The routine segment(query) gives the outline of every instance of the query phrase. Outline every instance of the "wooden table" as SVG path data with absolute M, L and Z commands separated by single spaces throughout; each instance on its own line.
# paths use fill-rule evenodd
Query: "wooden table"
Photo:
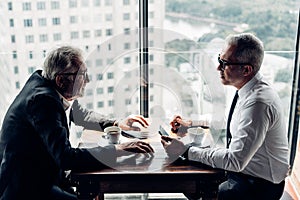
M 117 158 L 118 165 L 112 169 L 104 169 L 99 171 L 87 172 L 81 172 L 71 173 L 71 179 L 76 187 L 77 194 L 79 199 L 91 199 L 96 198 L 102 200 L 105 193 L 182 193 L 194 196 L 202 197 L 202 199 L 217 199 L 217 194 L 218 186 L 224 179 L 224 171 L 222 170 L 212 168 L 196 162 L 187 161 L 182 159 L 172 160 L 167 156 L 160 141 L 160 136 L 156 133 L 157 135 L 151 136 L 146 140 L 151 144 L 155 151 L 154 155 L 144 155 L 138 154 Z M 88 132 L 83 134 L 83 140 L 81 144 L 86 146 L 84 147 L 91 147 L 97 145 L 104 145 L 106 141 L 102 138 L 100 133 L 94 132 Z M 192 197 L 189 199 L 197 199 Z

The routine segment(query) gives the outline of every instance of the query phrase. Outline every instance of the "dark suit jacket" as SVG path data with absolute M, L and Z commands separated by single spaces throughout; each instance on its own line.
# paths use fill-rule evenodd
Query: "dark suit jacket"
M 57 185 L 62 187 L 63 179 L 64 170 L 90 170 L 102 168 L 106 165 L 110 166 L 114 164 L 116 159 L 114 146 L 110 146 L 87 149 L 71 148 L 69 140 L 69 132 L 66 115 L 60 97 L 50 82 L 41 76 L 41 70 L 37 70 L 29 79 L 21 91 L 10 106 L 4 119 L 0 135 L 0 159 L 1 163 L 0 170 L 0 199 L 10 200 L 23 199 L 47 199 L 50 190 L 53 185 Z M 97 114 L 83 109 L 76 100 L 72 105 L 73 121 L 77 124 L 88 128 L 101 130 L 113 124 L 113 120 L 108 120 Z

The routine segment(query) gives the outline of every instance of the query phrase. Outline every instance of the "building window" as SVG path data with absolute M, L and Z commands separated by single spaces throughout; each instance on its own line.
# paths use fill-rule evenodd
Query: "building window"
M 99 30 L 95 30 L 95 37 L 101 37 L 102 33 L 102 30 L 98 29 Z
M 87 109 L 93 109 L 93 103 L 87 103 L 86 106 Z
M 13 51 L 12 54 L 13 59 L 17 59 L 17 51 Z
M 104 102 L 103 101 L 99 101 L 98 103 L 97 101 L 97 107 L 99 108 L 103 108 L 104 106 Z
M 43 34 L 39 35 L 40 42 L 48 42 L 48 35 L 46 34 Z
M 106 36 L 111 36 L 113 33 L 112 29 L 106 29 Z
M 9 19 L 9 21 L 10 27 L 14 27 L 14 20 L 13 19 Z
M 114 105 L 114 100 L 109 100 L 108 102 L 108 106 L 111 107 L 115 106 Z
M 108 21 L 112 21 L 112 14 L 106 14 L 105 16 L 105 20 Z
M 25 38 L 25 43 L 34 43 L 34 36 L 32 35 L 26 35 Z
M 35 67 L 28 67 L 28 74 L 32 74 L 35 70 Z
M 93 94 L 93 90 L 91 89 L 87 89 L 86 92 L 87 97 L 88 96 L 92 96 Z
M 130 43 L 126 42 L 125 44 L 124 42 L 124 49 L 126 50 L 130 49 Z
M 77 0 L 69 0 L 69 8 L 76 8 L 77 6 Z
M 131 99 L 125 99 L 125 105 L 130 105 L 131 103 Z
M 102 80 L 103 78 L 103 74 L 97 74 L 96 77 L 97 80 Z
M 79 37 L 79 32 L 75 31 L 72 31 L 71 34 L 71 39 L 78 39 Z
M 131 62 L 131 58 L 129 57 L 125 57 L 124 60 L 124 64 L 130 64 Z
M 15 43 L 16 41 L 15 35 L 11 35 L 11 43 Z
M 108 94 L 109 93 L 113 93 L 114 89 L 114 87 L 113 86 L 109 86 L 107 89 Z
M 101 0 L 94 0 L 94 6 L 100 6 L 101 4 Z
M 130 20 L 130 13 L 124 13 L 123 16 L 123 20 Z
M 104 93 L 103 88 L 97 88 L 96 90 L 97 94 L 103 94 Z
M 124 28 L 124 33 L 125 35 L 129 35 L 130 33 L 130 28 Z
M 37 10 L 45 10 L 46 8 L 46 3 L 44 2 L 37 2 Z
M 61 38 L 61 33 L 54 33 L 53 36 L 53 40 L 55 41 L 59 41 L 63 38 Z
M 11 11 L 13 10 L 13 7 L 12 2 L 8 2 L 8 10 Z
M 103 60 L 101 59 L 96 59 L 95 64 L 96 67 L 100 67 L 103 66 Z
M 23 11 L 30 11 L 31 9 L 31 3 L 29 2 L 24 2 L 23 4 L 22 2 Z
M 90 31 L 86 30 L 87 31 L 83 31 L 83 38 L 90 38 Z
M 105 6 L 111 6 L 112 4 L 112 0 L 105 0 Z
M 123 5 L 130 5 L 130 0 L 123 0 Z
M 16 82 L 15 83 L 16 89 L 20 89 L 20 82 L 18 81 Z
M 81 0 L 81 6 L 84 7 L 88 7 L 89 5 L 89 1 L 87 0 Z
M 71 24 L 75 24 L 78 23 L 78 16 L 70 16 L 70 22 Z
M 114 73 L 112 72 L 108 72 L 107 75 L 107 79 L 113 79 L 114 77 Z
M 55 25 L 60 25 L 60 18 L 58 17 L 54 17 L 56 18 L 52 18 L 52 24 Z
M 42 27 L 47 26 L 47 19 L 45 18 L 39 18 L 38 21 L 38 25 Z
M 54 10 L 61 8 L 60 7 L 60 5 L 58 1 L 52 1 L 51 4 L 51 9 Z
M 29 59 L 33 59 L 33 52 L 31 51 L 29 51 Z
M 18 66 L 14 66 L 14 74 L 18 74 L 19 73 L 19 69 Z
M 24 22 L 24 27 L 32 27 L 33 26 L 32 21 L 32 19 L 25 19 Z

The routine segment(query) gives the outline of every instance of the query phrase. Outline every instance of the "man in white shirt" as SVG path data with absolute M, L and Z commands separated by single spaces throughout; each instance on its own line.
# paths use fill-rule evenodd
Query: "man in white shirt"
M 220 168 L 226 170 L 228 179 L 219 186 L 218 199 L 280 199 L 285 185 L 284 181 L 289 169 L 288 154 L 288 141 L 283 111 L 280 100 L 277 94 L 263 78 L 259 72 L 264 56 L 264 51 L 262 42 L 252 34 L 246 33 L 244 34 L 230 35 L 226 38 L 224 48 L 218 58 L 219 64 L 217 69 L 220 73 L 221 82 L 225 85 L 230 85 L 236 87 L 238 96 L 237 102 L 232 115 L 231 121 L 227 127 L 229 143 L 228 141 L 228 148 L 213 148 L 203 149 L 195 147 L 188 147 L 176 139 L 166 137 L 162 137 L 162 142 L 169 156 L 177 156 L 178 152 L 186 152 L 182 155 L 189 160 L 196 161 L 209 165 L 215 168 Z M 175 123 L 182 124 L 182 118 L 177 116 L 171 124 L 173 129 L 176 129 Z

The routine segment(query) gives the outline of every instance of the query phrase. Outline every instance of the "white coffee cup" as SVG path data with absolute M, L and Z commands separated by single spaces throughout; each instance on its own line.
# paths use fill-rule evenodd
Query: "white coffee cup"
M 187 132 L 189 136 L 190 140 L 191 143 L 197 145 L 201 145 L 205 132 L 205 130 L 203 128 L 199 127 L 195 127 L 191 128 L 188 128 Z
M 120 139 L 121 132 L 121 128 L 120 128 L 116 126 L 109 126 L 111 127 L 107 127 L 104 129 L 105 137 L 107 140 L 108 138 L 108 143 L 111 144 L 118 144 Z

